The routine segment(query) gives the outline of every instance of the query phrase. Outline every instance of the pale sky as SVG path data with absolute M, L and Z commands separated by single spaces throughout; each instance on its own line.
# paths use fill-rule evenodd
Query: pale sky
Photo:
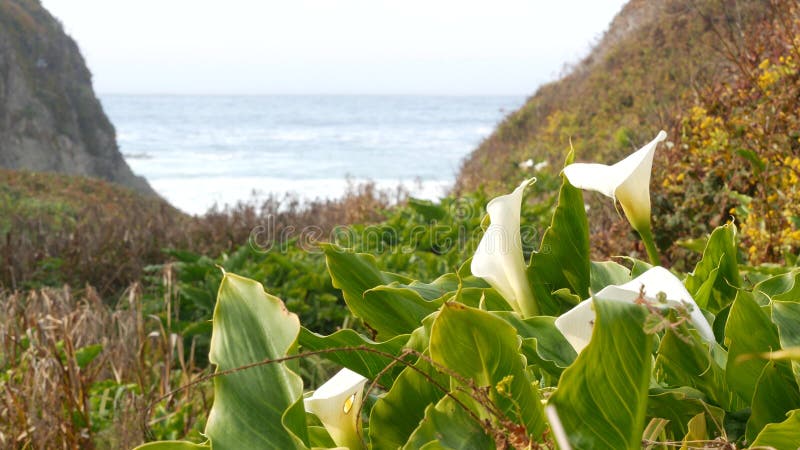
M 531 95 L 541 83 L 556 79 L 565 63 L 575 62 L 588 53 L 591 44 L 600 37 L 625 0 L 214 0 L 41 0 L 45 7 L 63 23 L 66 30 L 78 43 L 94 76 L 94 87 L 99 94 L 120 93 L 189 94 L 439 94 L 456 95 L 489 94 Z

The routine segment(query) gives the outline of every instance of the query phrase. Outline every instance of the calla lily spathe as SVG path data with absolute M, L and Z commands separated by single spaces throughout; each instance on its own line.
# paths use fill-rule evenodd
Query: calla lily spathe
M 716 342 L 710 325 L 681 281 L 665 268 L 657 266 L 650 269 L 638 277 L 622 285 L 609 285 L 594 295 L 594 299 L 601 301 L 608 301 L 635 302 L 640 293 L 640 289 L 644 286 L 644 299 L 659 305 L 657 297 L 659 293 L 664 293 L 666 297 L 666 303 L 664 307 L 672 306 L 687 305 L 691 308 L 690 315 L 691 321 L 703 339 L 710 343 Z M 585 300 L 569 311 L 557 318 L 554 324 L 578 353 L 587 346 L 591 337 L 595 315 L 591 298 Z
M 538 311 L 526 274 L 526 267 L 523 256 L 520 229 L 521 204 L 525 188 L 536 179 L 532 178 L 522 182 L 512 193 L 494 198 L 488 203 L 486 208 L 490 219 L 490 224 L 479 243 L 471 263 L 472 274 L 485 280 L 497 291 L 498 291 L 515 311 L 526 317 L 537 315 Z
M 367 379 L 357 373 L 345 368 L 340 371 L 320 387 L 309 397 L 303 400 L 306 410 L 316 415 L 323 424 L 337 446 L 353 449 L 363 448 L 359 434 L 359 427 L 360 421 L 358 416 L 363 399 L 363 389 Z
M 667 135 L 663 129 L 653 140 L 629 156 L 613 165 L 608 165 L 592 163 L 574 163 L 564 167 L 564 174 L 572 185 L 578 188 L 597 191 L 611 198 L 619 201 L 627 218 L 633 227 L 641 233 L 650 231 L 650 220 L 651 206 L 649 190 L 649 186 L 654 153 L 658 143 L 666 139 Z

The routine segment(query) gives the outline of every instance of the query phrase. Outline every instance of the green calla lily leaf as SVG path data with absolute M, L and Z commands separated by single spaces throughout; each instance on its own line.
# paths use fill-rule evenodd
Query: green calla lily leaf
M 662 339 L 658 349 L 655 370 L 657 380 L 667 386 L 674 387 L 689 387 L 700 391 L 708 400 L 712 404 L 730 410 L 737 410 L 743 407 L 742 401 L 732 392 L 728 388 L 726 381 L 724 368 L 728 359 L 723 349 L 717 345 L 712 349 L 703 343 L 696 333 L 681 326 L 677 331 L 669 329 Z M 686 336 L 691 338 L 687 343 Z
M 794 410 L 789 413 L 787 419 L 779 423 L 767 424 L 752 443 L 751 448 L 760 448 L 780 450 L 796 450 L 800 441 L 800 410 Z
M 790 366 L 784 361 L 769 361 L 765 366 L 757 382 L 755 389 L 751 406 L 751 415 L 746 426 L 746 436 L 748 441 L 753 441 L 761 430 L 771 423 L 782 421 L 791 410 L 800 408 L 800 391 L 792 373 Z
M 438 310 L 443 300 L 439 299 L 429 301 L 424 299 L 417 291 L 407 288 L 399 288 L 391 286 L 379 286 L 368 290 L 363 293 L 363 300 L 358 307 L 365 316 L 361 316 L 369 326 L 377 332 L 377 338 L 383 340 L 410 333 L 416 328 L 425 317 Z
M 794 270 L 789 272 L 774 276 L 766 279 L 758 283 L 753 290 L 756 302 L 761 305 L 765 305 L 772 301 L 800 301 L 800 270 Z
M 800 346 L 800 301 L 772 301 L 771 306 L 771 317 L 778 330 L 781 347 L 787 349 L 791 347 Z
M 688 446 L 694 444 L 699 441 L 704 441 L 708 440 L 709 434 L 707 428 L 706 413 L 699 413 L 690 419 L 687 425 L 688 430 L 683 440 L 684 446 L 688 448 Z
M 562 182 L 555 211 L 550 225 L 544 233 L 539 249 L 532 254 L 527 270 L 527 276 L 535 299 L 542 315 L 558 315 L 575 305 L 566 304 L 553 295 L 553 292 L 566 288 L 582 299 L 589 297 L 590 277 L 590 249 L 588 223 L 581 190 L 572 186 L 562 174 Z M 566 161 L 573 159 L 571 152 Z
M 690 433 L 689 422 L 698 415 L 705 413 L 704 417 L 708 421 L 706 429 L 718 434 L 723 433 L 721 428 L 725 414 L 724 409 L 708 404 L 705 395 L 696 389 L 685 387 L 669 389 L 658 388 L 650 388 L 647 408 L 649 417 L 659 417 L 669 420 L 665 428 L 671 438 L 677 440 Z
M 455 450 L 486 449 L 494 448 L 494 443 L 477 422 L 450 396 L 442 398 L 436 405 L 431 405 L 426 409 L 424 419 L 410 437 L 407 443 L 403 446 L 403 450 L 413 450 L 425 448 L 437 448 Z M 454 395 L 463 403 L 467 404 L 471 403 L 471 399 L 462 392 Z
M 440 387 L 448 388 L 448 377 L 433 368 L 430 363 L 423 359 L 418 359 L 413 368 L 407 367 L 402 371 L 389 391 L 377 400 L 370 415 L 369 437 L 374 448 L 399 448 L 405 445 L 411 435 L 423 419 L 427 406 L 436 404 L 446 393 Z
M 781 349 L 777 328 L 755 301 L 751 293 L 744 291 L 740 291 L 732 305 L 726 326 L 725 331 L 729 352 L 726 368 L 726 378 L 731 390 L 737 393 L 744 399 L 748 401 L 753 398 L 754 391 L 767 361 L 759 358 L 753 358 L 749 356 Z
M 301 378 L 284 363 L 270 363 L 214 377 L 214 403 L 210 411 L 205 433 L 216 450 L 253 448 L 282 450 L 307 448 L 308 443 L 302 399 L 303 385 Z M 300 326 L 297 316 L 289 312 L 278 298 L 267 294 L 259 282 L 226 273 L 221 283 L 213 318 L 213 329 L 209 359 L 217 368 L 217 372 L 231 370 L 269 359 L 281 358 L 294 351 Z
M 349 329 L 341 330 L 327 336 L 323 336 L 301 327 L 298 340 L 302 351 L 313 351 L 349 347 L 366 347 L 393 355 L 399 356 L 402 349 L 409 339 L 409 335 L 401 335 L 384 342 L 375 342 Z M 320 357 L 327 359 L 356 372 L 369 379 L 374 379 L 393 361 L 390 357 L 365 351 L 348 350 L 321 353 Z M 396 371 L 385 372 L 380 382 L 385 385 L 391 385 L 397 372 L 403 368 L 398 365 Z
M 702 258 L 685 282 L 686 287 L 700 308 L 705 309 L 715 314 L 733 301 L 736 295 L 736 289 L 742 285 L 738 267 L 736 240 L 736 227 L 732 222 L 715 229 L 711 234 L 706 245 Z M 708 286 L 701 292 L 703 285 L 710 278 L 714 279 L 712 286 Z M 712 274 L 715 270 L 719 273 Z
M 563 372 L 556 391 L 549 400 L 549 404 L 554 406 L 573 448 L 612 449 L 639 449 L 644 428 L 651 360 L 650 349 L 652 345 L 653 336 L 644 333 L 643 329 L 646 313 L 644 307 L 635 304 L 610 301 L 595 301 L 594 306 L 597 316 L 590 343 L 578 356 L 574 363 Z
M 541 316 L 523 319 L 519 315 L 508 312 L 493 312 L 496 316 L 500 317 L 514 327 L 522 340 L 522 352 L 526 357 L 529 365 L 536 364 L 552 376 L 559 377 L 565 368 L 572 364 L 577 355 L 574 349 L 560 331 L 555 326 L 555 317 Z
M 610 285 L 620 285 L 628 282 L 632 280 L 631 271 L 625 267 L 615 262 L 611 261 L 598 262 L 592 261 L 590 265 L 590 288 L 592 292 L 597 292 Z
M 525 427 L 527 434 L 535 439 L 540 439 L 545 427 L 543 411 L 538 391 L 533 388 L 526 375 L 524 358 L 520 356 L 520 341 L 514 328 L 502 319 L 488 312 L 468 307 L 459 303 L 449 302 L 444 304 L 432 327 L 430 345 L 431 356 L 434 361 L 461 376 L 472 381 L 479 387 L 489 387 L 489 397 L 493 404 L 512 422 Z M 497 425 L 498 418 L 488 413 L 484 406 L 473 412 L 478 416 Z M 506 395 L 500 394 L 499 384 L 505 384 L 502 390 Z M 459 384 L 459 380 L 453 378 L 452 383 Z
M 417 327 L 422 319 L 439 308 L 440 302 L 436 300 L 427 300 L 421 293 L 432 293 L 430 285 L 415 290 L 410 287 L 397 287 L 399 283 L 411 286 L 412 281 L 399 275 L 378 271 L 374 255 L 346 251 L 332 244 L 322 244 L 334 287 L 342 290 L 345 301 L 353 314 L 364 320 L 368 327 L 376 331 L 376 338 L 380 340 L 390 339 L 396 336 L 410 333 Z

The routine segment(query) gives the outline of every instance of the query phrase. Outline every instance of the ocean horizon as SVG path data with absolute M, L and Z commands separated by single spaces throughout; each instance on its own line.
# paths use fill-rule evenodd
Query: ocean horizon
M 154 189 L 170 203 L 189 214 L 202 214 L 215 205 L 221 207 L 243 201 L 256 201 L 271 194 L 295 193 L 302 200 L 333 198 L 343 195 L 349 183 L 373 182 L 380 188 L 392 189 L 401 185 L 415 197 L 433 199 L 443 196 L 455 180 L 461 161 L 487 137 L 504 117 L 524 103 L 524 96 L 340 95 L 151 95 L 115 94 L 99 96 L 104 108 L 115 127 L 121 152 L 135 173 L 145 177 Z

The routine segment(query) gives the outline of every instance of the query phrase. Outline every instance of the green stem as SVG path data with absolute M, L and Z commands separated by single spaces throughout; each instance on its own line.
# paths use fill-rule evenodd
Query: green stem
M 655 243 L 649 226 L 647 227 L 642 227 L 642 230 L 637 230 L 639 233 L 645 246 L 651 265 L 657 266 L 661 264 L 660 259 L 660 255 L 657 247 Z

